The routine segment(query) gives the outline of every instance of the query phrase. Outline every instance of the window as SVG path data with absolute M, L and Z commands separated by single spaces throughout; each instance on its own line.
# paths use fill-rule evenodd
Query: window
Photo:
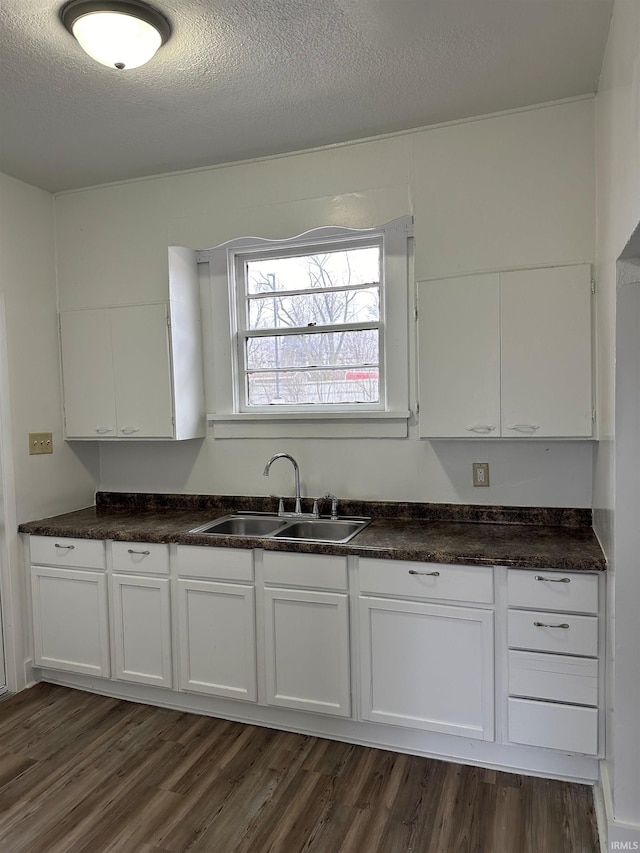
M 235 436 L 406 435 L 408 412 L 409 251 L 413 220 L 408 216 L 376 229 L 319 228 L 289 240 L 242 238 L 198 253 L 204 302 L 210 301 L 211 335 L 205 330 L 205 349 L 211 375 L 207 391 L 215 436 Z M 357 429 L 357 421 L 368 422 L 366 429 Z M 270 431 L 266 424 L 277 421 L 279 426 Z M 374 422 L 386 421 L 384 428 L 376 429 Z M 322 429 L 308 425 L 322 422 Z
M 240 253 L 235 256 L 236 300 L 235 325 L 237 383 L 241 410 L 253 411 L 274 407 L 298 410 L 384 408 L 384 383 L 380 382 L 383 352 L 383 315 L 382 239 L 376 238 L 291 249 Z

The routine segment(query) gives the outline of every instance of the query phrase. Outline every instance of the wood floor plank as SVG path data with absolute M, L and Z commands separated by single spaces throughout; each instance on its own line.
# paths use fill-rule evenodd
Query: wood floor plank
M 0 853 L 337 853 L 589 853 L 599 853 L 592 792 L 588 786 L 466 766 L 126 702 L 42 683 L 0 704 Z

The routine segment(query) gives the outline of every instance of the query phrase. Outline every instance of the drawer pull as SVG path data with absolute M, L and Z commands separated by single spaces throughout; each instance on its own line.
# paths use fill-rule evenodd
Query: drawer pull
M 138 550 L 130 549 L 129 547 L 128 552 L 130 554 L 144 555 L 146 556 L 150 554 L 150 550 Z
M 535 621 L 533 624 L 537 627 L 552 628 L 569 629 L 570 625 L 567 623 L 552 624 Z
M 535 578 L 536 581 L 554 582 L 561 583 L 570 583 L 572 579 L 568 577 L 556 578 L 548 578 L 540 575 L 536 575 Z
M 56 543 L 54 543 L 55 548 L 71 550 L 75 549 L 75 545 L 64 545 Z
M 410 570 L 407 572 L 411 575 L 427 576 L 431 576 L 438 577 L 441 572 L 437 571 L 426 572 L 414 570 Z

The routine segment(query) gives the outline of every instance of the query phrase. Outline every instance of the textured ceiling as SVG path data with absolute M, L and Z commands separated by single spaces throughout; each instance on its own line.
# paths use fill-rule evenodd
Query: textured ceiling
M 596 92 L 609 23 L 612 0 L 159 0 L 153 3 L 172 22 L 173 36 L 146 67 L 120 73 L 97 64 L 85 55 L 59 21 L 56 0 L 0 0 L 0 171 L 51 191 L 292 151 Z

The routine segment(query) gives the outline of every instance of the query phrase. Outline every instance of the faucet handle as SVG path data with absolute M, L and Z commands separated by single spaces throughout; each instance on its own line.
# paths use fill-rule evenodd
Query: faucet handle
M 285 511 L 284 508 L 284 502 L 283 497 L 275 495 L 271 495 L 271 497 L 277 500 L 278 500 L 278 516 L 283 516 Z
M 337 519 L 338 515 L 338 498 L 331 493 L 327 493 L 324 497 L 326 499 L 331 500 L 331 519 Z

